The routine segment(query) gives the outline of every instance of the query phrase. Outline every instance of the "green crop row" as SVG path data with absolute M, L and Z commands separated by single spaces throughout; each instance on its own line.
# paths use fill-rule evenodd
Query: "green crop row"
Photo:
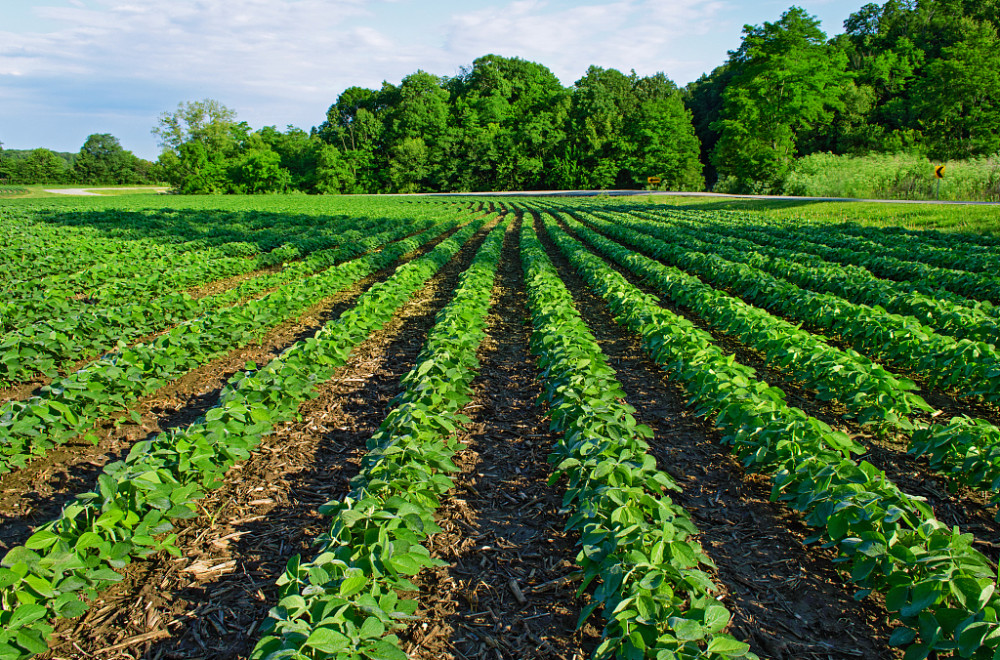
M 580 551 L 576 560 L 583 570 L 582 590 L 599 577 L 591 604 L 584 608 L 579 623 L 600 607 L 605 621 L 601 644 L 595 651 L 594 658 L 671 658 L 675 660 L 750 657 L 749 646 L 723 633 L 731 614 L 712 595 L 718 589 L 701 566 L 714 567 L 692 536 L 698 532 L 688 513 L 663 492 L 680 489 L 667 474 L 657 469 L 646 440 L 652 436 L 651 429 L 636 422 L 633 409 L 622 401 L 625 395 L 603 353 L 574 306 L 572 298 L 545 253 L 532 227 L 522 227 L 521 248 L 533 332 L 530 346 L 538 358 L 553 429 L 563 434 L 550 459 L 556 469 L 552 482 L 564 475 L 568 486 L 562 505 L 570 517 L 566 526 L 580 534 Z
M 1000 334 L 1000 320 L 993 315 L 991 306 L 984 308 L 983 303 L 962 298 L 939 291 L 932 295 L 915 291 L 908 282 L 896 282 L 878 278 L 862 267 L 825 262 L 814 255 L 806 255 L 792 248 L 763 245 L 751 241 L 752 231 L 733 226 L 716 232 L 711 225 L 691 221 L 678 223 L 680 231 L 673 240 L 691 249 L 704 252 L 715 252 L 729 259 L 739 258 L 745 263 L 814 291 L 834 294 L 855 303 L 882 307 L 891 312 L 912 316 L 922 323 L 944 334 L 976 341 L 996 343 Z M 795 241 L 787 240 L 785 245 L 795 245 Z
M 81 213 L 57 216 L 51 223 L 39 218 L 25 218 L 0 254 L 0 266 L 10 274 L 8 287 L 28 292 L 42 279 L 48 288 L 68 288 L 81 293 L 112 284 L 118 288 L 138 272 L 145 276 L 153 269 L 172 276 L 172 271 L 201 262 L 224 257 L 252 257 L 273 252 L 270 262 L 288 252 L 309 252 L 340 226 L 349 226 L 352 218 L 345 216 L 331 219 L 315 216 L 286 215 L 279 217 L 267 214 L 229 219 L 201 216 L 198 222 L 186 222 L 174 212 L 127 214 L 104 211 L 100 213 Z M 76 220 L 88 223 L 86 227 L 74 226 Z
M 948 271 L 994 272 L 999 265 L 997 253 L 986 244 L 991 242 L 987 236 L 964 234 L 948 234 L 930 231 L 912 231 L 888 227 L 866 227 L 845 223 L 805 223 L 799 218 L 776 220 L 755 212 L 716 211 L 709 213 L 696 213 L 679 209 L 670 209 L 665 215 L 675 217 L 679 215 L 715 224 L 721 229 L 728 226 L 753 227 L 772 236 L 782 236 L 799 243 L 815 244 L 818 249 L 837 248 L 848 250 L 855 260 L 865 254 L 887 256 L 899 262 L 912 263 L 919 272 L 924 264 Z M 663 210 L 653 207 L 652 212 L 662 214 Z M 629 208 L 626 212 L 636 212 L 637 208 Z
M 730 287 L 743 298 L 775 313 L 816 328 L 832 331 L 867 357 L 880 359 L 891 366 L 922 377 L 933 387 L 952 388 L 963 396 L 976 397 L 995 403 L 1000 402 L 1000 355 L 994 346 L 981 342 L 959 340 L 938 334 L 912 318 L 889 313 L 880 308 L 852 303 L 836 296 L 805 290 L 789 282 L 766 274 L 754 267 L 718 256 L 684 249 L 681 245 L 656 239 L 663 238 L 670 242 L 670 231 L 627 217 L 617 217 L 614 223 L 588 216 L 588 222 L 648 255 L 692 273 L 717 286 Z M 626 231 L 615 235 L 612 230 L 616 226 L 636 231 Z
M 45 454 L 49 449 L 85 431 L 99 418 L 124 408 L 139 397 L 159 389 L 169 381 L 239 346 L 243 345 L 318 301 L 389 265 L 403 255 L 459 222 L 452 220 L 401 242 L 388 245 L 384 250 L 331 268 L 316 275 L 295 281 L 265 296 L 238 307 L 222 308 L 197 319 L 176 326 L 147 345 L 139 344 L 91 363 L 87 368 L 53 382 L 27 401 L 11 401 L 0 407 L 0 474 L 19 467 L 32 457 Z
M 656 298 L 643 293 L 578 243 L 569 251 L 570 259 L 596 292 L 607 300 L 619 323 L 639 335 L 649 356 L 686 389 L 696 415 L 712 416 L 724 442 L 731 444 L 745 464 L 772 475 L 774 496 L 802 514 L 806 523 L 818 530 L 814 540 L 826 540 L 826 546 L 836 549 L 863 597 L 876 590 L 884 594 L 887 610 L 900 621 L 889 643 L 907 647 L 906 660 L 922 660 L 937 652 L 955 652 L 962 658 L 993 659 L 1000 648 L 1000 624 L 997 619 L 1000 596 L 996 594 L 996 567 L 972 546 L 973 538 L 937 521 L 928 505 L 901 492 L 883 473 L 865 461 L 859 464 L 848 458 L 856 445 L 844 434 L 786 404 L 782 392 L 757 379 L 754 370 L 738 363 L 712 343 L 711 336 L 688 321 L 660 307 Z
M 818 237 L 814 233 L 809 240 L 796 236 L 793 231 L 764 224 L 756 224 L 752 231 L 754 242 L 781 247 L 787 246 L 798 251 L 816 255 L 831 261 L 862 266 L 877 276 L 906 281 L 920 292 L 932 295 L 939 289 L 945 289 L 966 297 L 997 302 L 1000 298 L 1000 277 L 990 274 L 969 272 L 955 269 L 955 265 L 945 268 L 923 264 L 882 254 L 882 250 L 874 248 L 870 251 L 861 251 L 848 247 L 824 244 L 816 241 Z M 831 237 L 830 242 L 837 242 Z
M 414 367 L 401 381 L 406 386 L 377 432 L 370 439 L 360 473 L 352 480 L 349 494 L 320 508 L 332 518 L 329 531 L 320 538 L 316 557 L 307 563 L 293 556 L 279 581 L 280 599 L 261 629 L 265 634 L 250 657 L 257 659 L 312 658 L 406 660 L 406 655 L 398 646 L 398 637 L 389 633 L 413 617 L 418 602 L 397 593 L 418 591 L 408 578 L 427 566 L 440 565 L 422 544 L 438 528 L 433 519 L 442 495 L 455 486 L 447 474 L 456 470 L 451 458 L 461 445 L 453 436 L 466 419 L 460 412 L 469 401 L 479 364 L 476 353 L 486 334 L 486 319 L 507 223 L 503 223 L 492 231 L 461 278 L 452 301 L 441 310 Z
M 994 500 L 1000 501 L 1000 429 L 986 421 L 958 417 L 945 424 L 916 424 L 908 417 L 916 410 L 934 410 L 920 397 L 910 392 L 914 386 L 909 380 L 897 378 L 853 351 L 840 351 L 794 325 L 714 289 L 692 276 L 631 251 L 591 230 L 564 214 L 563 220 L 588 243 L 605 256 L 620 264 L 655 286 L 675 303 L 692 309 L 714 327 L 740 337 L 741 341 L 766 353 L 769 359 L 796 379 L 815 389 L 819 400 L 839 400 L 863 423 L 873 423 L 879 428 L 895 428 L 911 434 L 908 453 L 927 458 L 932 468 L 941 472 L 948 478 L 971 487 L 992 492 Z M 553 228 L 558 241 L 559 229 Z
M 827 344 L 822 336 L 814 335 L 787 321 L 746 303 L 736 297 L 715 289 L 693 276 L 632 251 L 586 227 L 568 215 L 560 215 L 561 219 L 585 241 L 605 256 L 627 268 L 654 286 L 674 303 L 692 310 L 716 330 L 738 337 L 745 344 L 764 353 L 770 363 L 816 391 L 816 397 L 822 401 L 837 400 L 862 424 L 872 424 L 879 429 L 891 428 L 912 429 L 911 416 L 915 411 L 933 412 L 933 408 L 912 391 L 917 387 L 912 381 L 894 376 L 879 365 L 851 350 L 843 351 Z M 565 236 L 555 223 L 546 218 L 546 226 L 557 242 Z
M 375 285 L 360 297 L 356 305 L 311 338 L 298 342 L 258 371 L 254 365 L 230 379 L 220 397 L 219 404 L 206 413 L 204 420 L 135 444 L 125 460 L 107 465 L 99 478 L 96 492 L 82 494 L 66 507 L 58 519 L 39 528 L 24 545 L 11 549 L 0 563 L 0 660 L 18 660 L 46 650 L 51 618 L 79 616 L 100 589 L 122 579 L 116 571 L 134 560 L 162 550 L 176 553 L 170 520 L 196 516 L 194 503 L 208 489 L 219 487 L 227 470 L 246 457 L 277 424 L 295 420 L 300 404 L 316 395 L 316 385 L 330 379 L 356 346 L 388 321 L 394 313 L 443 263 L 447 262 L 486 220 L 479 219 L 460 230 L 422 257 L 400 267 L 389 280 Z
M 806 240 L 825 245 L 844 248 L 861 253 L 878 254 L 895 258 L 905 262 L 917 262 L 948 270 L 957 270 L 993 274 L 1000 266 L 997 255 L 988 250 L 975 246 L 968 246 L 958 242 L 954 242 L 947 246 L 934 246 L 922 241 L 910 241 L 903 245 L 893 241 L 872 239 L 872 235 L 852 234 L 843 232 L 831 231 L 824 227 L 802 226 L 797 229 L 796 234 Z
M 197 299 L 183 292 L 175 292 L 149 301 L 128 303 L 104 308 L 88 308 L 79 313 L 48 319 L 8 333 L 0 339 L 0 386 L 27 380 L 39 373 L 51 378 L 57 377 L 57 372 L 80 360 L 117 348 L 124 348 L 133 340 L 218 309 L 255 296 L 267 290 L 333 265 L 335 261 L 356 256 L 381 244 L 402 237 L 407 227 L 414 232 L 430 225 L 431 221 L 426 219 L 408 224 L 394 224 L 383 231 L 385 224 L 374 220 L 361 222 L 339 233 L 336 247 L 319 250 L 311 253 L 301 260 L 288 263 L 279 271 L 256 276 L 227 291 Z
M 101 314 L 107 306 L 119 305 L 125 302 L 145 302 L 167 293 L 222 278 L 240 275 L 295 259 L 313 251 L 332 247 L 340 243 L 337 232 L 354 224 L 348 221 L 334 233 L 326 233 L 296 240 L 298 245 L 287 243 L 249 258 L 212 256 L 203 252 L 191 256 L 191 263 L 178 265 L 175 258 L 152 262 L 144 259 L 130 259 L 120 256 L 107 260 L 102 270 L 113 271 L 114 275 L 94 286 L 82 285 L 69 277 L 53 276 L 23 283 L 19 291 L 16 284 L 5 285 L 6 299 L 0 308 L 0 327 L 7 331 L 38 322 L 43 326 L 50 321 L 93 310 Z

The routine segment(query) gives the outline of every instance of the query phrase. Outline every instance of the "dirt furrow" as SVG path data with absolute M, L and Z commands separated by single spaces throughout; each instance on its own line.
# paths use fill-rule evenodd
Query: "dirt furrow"
M 872 597 L 859 603 L 852 598 L 855 589 L 838 574 L 831 552 L 802 544 L 811 532 L 794 512 L 770 500 L 771 484 L 766 476 L 746 472 L 721 443 L 711 424 L 695 417 L 684 405 L 688 398 L 681 387 L 667 380 L 661 369 L 644 354 L 639 339 L 616 324 L 604 303 L 573 270 L 538 223 L 540 238 L 623 385 L 639 420 L 653 429 L 652 448 L 660 468 L 672 475 L 683 489 L 675 499 L 691 513 L 700 530 L 699 540 L 717 566 L 716 579 L 724 591 L 719 597 L 733 615 L 730 633 L 751 644 L 753 651 L 772 660 L 886 659 L 901 657 L 887 645 L 891 632 L 884 607 Z
M 546 484 L 550 471 L 545 461 L 556 438 L 550 433 L 544 411 L 535 403 L 542 390 L 528 345 L 531 330 L 527 323 L 523 278 L 517 250 L 517 227 L 511 226 L 507 233 L 488 323 L 488 335 L 480 350 L 481 373 L 475 383 L 475 396 L 464 412 L 471 420 L 462 439 L 467 447 L 455 458 L 461 472 L 453 476 L 456 486 L 438 514 L 442 532 L 431 537 L 431 553 L 450 565 L 418 575 L 422 620 L 403 635 L 409 658 L 431 660 L 473 658 L 558 658 L 583 660 L 596 644 L 598 630 L 591 624 L 574 631 L 582 600 L 575 598 L 575 536 L 562 531 L 566 519 L 560 515 L 561 487 Z
M 394 266 L 382 270 L 311 307 L 296 319 L 287 321 L 248 346 L 231 351 L 226 355 L 192 371 L 130 406 L 128 411 L 98 423 L 91 433 L 99 439 L 96 446 L 79 437 L 50 451 L 46 456 L 29 463 L 26 467 L 0 477 L 0 552 L 20 544 L 30 535 L 34 526 L 52 519 L 76 494 L 91 489 L 105 464 L 125 457 L 133 444 L 165 430 L 190 424 L 216 403 L 222 388 L 231 376 L 243 369 L 248 361 L 263 364 L 275 357 L 291 344 L 314 335 L 327 321 L 335 318 L 352 306 L 359 295 L 377 282 L 386 280 L 396 270 Z M 427 253 L 443 237 L 404 256 L 399 265 Z M 130 415 L 132 411 L 139 416 L 138 422 Z
M 949 492 L 949 481 L 929 467 L 925 461 L 908 454 L 906 437 L 888 435 L 880 438 L 872 430 L 844 417 L 848 410 L 841 403 L 817 400 L 814 391 L 795 379 L 794 375 L 771 364 L 765 354 L 742 343 L 739 338 L 713 329 L 700 316 L 688 309 L 673 305 L 653 287 L 643 284 L 639 278 L 611 261 L 606 262 L 644 292 L 659 296 L 661 307 L 686 318 L 713 337 L 715 343 L 725 352 L 734 355 L 737 361 L 755 369 L 760 379 L 777 386 L 785 392 L 787 403 L 800 409 L 849 435 L 864 446 L 867 451 L 855 460 L 865 460 L 886 473 L 889 478 L 906 493 L 926 498 L 939 520 L 951 526 L 958 525 L 963 531 L 975 534 L 977 548 L 996 562 L 1000 553 L 1000 546 L 992 540 L 1000 538 L 1000 524 L 995 519 L 996 509 L 984 494 L 964 486 L 955 485 L 955 492 Z
M 410 300 L 388 325 L 363 343 L 336 377 L 319 387 L 319 396 L 300 407 L 302 421 L 283 425 L 276 433 L 266 438 L 252 458 L 229 471 L 225 485 L 200 501 L 202 515 L 178 526 L 180 558 L 164 556 L 127 567 L 125 581 L 103 593 L 87 614 L 60 627 L 49 657 L 149 658 L 183 658 L 222 659 L 247 657 L 258 637 L 257 627 L 277 601 L 275 582 L 292 554 L 310 555 L 313 540 L 325 530 L 325 519 L 317 513 L 321 504 L 344 495 L 366 449 L 365 444 L 384 419 L 391 400 L 400 392 L 400 378 L 411 368 L 438 311 L 446 302 L 485 234 L 483 230 Z

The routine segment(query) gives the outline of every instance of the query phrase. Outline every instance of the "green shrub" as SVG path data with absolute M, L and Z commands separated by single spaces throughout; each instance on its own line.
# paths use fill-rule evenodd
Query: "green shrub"
M 854 156 L 815 153 L 798 160 L 784 185 L 784 193 L 792 195 L 830 197 L 935 200 L 937 184 L 933 168 L 941 163 L 946 166 L 945 177 L 940 184 L 940 200 L 1000 201 L 1000 154 L 961 161 L 933 162 L 922 156 L 907 153 Z

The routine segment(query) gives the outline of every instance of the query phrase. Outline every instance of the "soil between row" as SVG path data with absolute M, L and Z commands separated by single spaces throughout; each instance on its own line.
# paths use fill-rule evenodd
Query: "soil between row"
M 301 409 L 303 422 L 287 425 L 264 442 L 256 456 L 233 470 L 226 485 L 200 502 L 204 513 L 181 527 L 182 558 L 161 557 L 131 566 L 124 582 L 102 594 L 86 616 L 61 626 L 49 657 L 156 658 L 244 658 L 257 637 L 256 628 L 275 601 L 274 582 L 292 553 L 309 554 L 311 541 L 324 529 L 318 506 L 345 493 L 367 440 L 379 425 L 403 375 L 412 365 L 437 312 L 445 303 L 484 235 L 482 231 L 388 325 L 359 348 L 347 366 Z M 574 537 L 562 531 L 561 484 L 548 485 L 547 453 L 555 439 L 537 402 L 540 378 L 528 349 L 524 285 L 513 225 L 505 242 L 474 399 L 464 411 L 471 420 L 460 439 L 467 447 L 457 456 L 456 488 L 440 510 L 441 533 L 433 537 L 431 551 L 450 565 L 418 576 L 422 620 L 403 633 L 405 648 L 412 658 L 586 658 L 597 642 L 599 623 L 594 619 L 577 632 L 574 622 L 588 595 L 576 598 Z M 893 658 L 885 609 L 874 597 L 858 603 L 827 552 L 801 544 L 808 532 L 796 515 L 771 501 L 768 479 L 745 472 L 719 443 L 714 429 L 685 410 L 686 395 L 643 355 L 638 339 L 622 330 L 539 228 L 540 237 L 623 384 L 640 420 L 656 432 L 651 444 L 659 465 L 685 488 L 675 498 L 694 515 L 706 553 L 716 562 L 721 601 L 733 612 L 732 634 L 750 643 L 756 653 L 773 658 Z M 213 403 L 224 380 L 248 359 L 259 362 L 343 312 L 362 290 L 387 274 L 380 274 L 350 291 L 329 299 L 283 332 L 192 374 L 141 403 L 143 424 L 110 428 L 93 454 L 89 445 L 73 446 L 22 483 L 20 496 L 1 479 L 5 503 L 25 502 L 26 515 L 13 515 L 13 504 L 4 504 L 0 543 L 13 543 L 59 504 L 59 493 L 77 491 L 126 446 L 149 433 L 190 422 Z M 768 367 L 760 356 L 720 335 L 717 339 L 766 375 Z M 819 414 L 833 415 L 803 391 L 794 393 Z M 32 487 L 40 488 L 37 501 L 29 498 Z

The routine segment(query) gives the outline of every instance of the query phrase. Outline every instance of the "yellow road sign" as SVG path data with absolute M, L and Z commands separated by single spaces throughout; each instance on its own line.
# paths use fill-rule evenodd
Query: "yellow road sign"
M 652 176 L 647 178 L 647 182 L 652 185 L 660 184 L 661 180 L 659 177 L 654 177 Z
M 945 165 L 935 166 L 935 177 L 939 179 L 943 179 L 944 177 Z

